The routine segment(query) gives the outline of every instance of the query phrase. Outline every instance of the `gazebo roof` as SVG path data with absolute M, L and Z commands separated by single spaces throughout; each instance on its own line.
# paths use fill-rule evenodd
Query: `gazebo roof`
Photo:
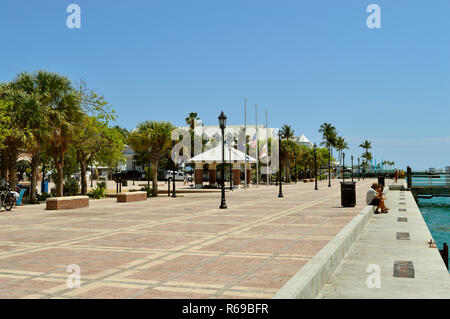
M 200 163 L 204 162 L 207 163 L 211 163 L 215 162 L 220 164 L 222 161 L 222 145 L 219 145 L 203 153 L 197 155 L 187 161 L 193 163 Z M 225 146 L 225 152 L 224 157 L 226 163 L 245 163 L 245 155 L 247 158 L 247 163 L 256 163 L 256 159 L 232 147 Z

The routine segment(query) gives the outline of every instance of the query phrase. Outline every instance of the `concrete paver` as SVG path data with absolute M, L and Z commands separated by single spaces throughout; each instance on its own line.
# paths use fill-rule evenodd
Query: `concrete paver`
M 325 181 L 319 183 L 319 191 L 313 191 L 314 183 L 300 183 L 283 186 L 284 198 L 277 198 L 278 188 L 274 186 L 261 186 L 226 193 L 228 209 L 219 210 L 220 193 L 185 194 L 174 199 L 162 196 L 142 202 L 116 203 L 114 199 L 91 201 L 90 207 L 64 211 L 46 211 L 44 205 L 28 206 L 8 212 L 0 211 L 0 298 L 269 298 L 341 230 L 364 206 L 365 193 L 372 180 L 357 182 L 357 208 L 340 208 L 340 189 L 337 180 L 330 189 Z M 68 276 L 67 265 L 78 264 L 81 270 L 81 288 L 68 289 L 66 282 Z

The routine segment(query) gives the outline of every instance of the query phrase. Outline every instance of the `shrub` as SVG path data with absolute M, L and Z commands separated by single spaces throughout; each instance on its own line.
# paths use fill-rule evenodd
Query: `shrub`
M 107 187 L 106 182 L 102 181 L 104 182 L 100 182 L 97 184 L 97 188 L 101 188 L 106 190 Z
M 72 177 L 68 177 L 63 186 L 63 191 L 65 196 L 73 196 L 79 194 L 80 190 L 80 187 L 78 182 L 77 179 L 76 179 Z
M 147 197 L 151 197 L 152 192 L 152 188 L 147 186 L 145 186 L 141 188 L 141 191 L 146 191 L 147 193 Z
M 99 185 L 89 193 L 89 197 L 90 196 L 96 199 L 101 199 L 106 197 L 106 186 L 105 188 L 100 185 Z
M 39 195 L 37 199 L 39 200 L 37 201 L 46 201 L 47 198 L 53 197 L 53 195 L 46 192 L 42 193 L 41 195 Z

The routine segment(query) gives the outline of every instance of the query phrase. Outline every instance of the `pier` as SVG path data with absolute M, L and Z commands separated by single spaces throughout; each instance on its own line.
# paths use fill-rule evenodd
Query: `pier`
M 417 205 L 412 192 L 398 189 L 407 187 L 401 182 L 388 191 L 386 205 L 392 209 L 388 214 L 373 215 L 364 230 L 344 258 L 318 295 L 319 298 L 450 298 L 450 276 L 438 249 L 429 241 L 432 237 Z

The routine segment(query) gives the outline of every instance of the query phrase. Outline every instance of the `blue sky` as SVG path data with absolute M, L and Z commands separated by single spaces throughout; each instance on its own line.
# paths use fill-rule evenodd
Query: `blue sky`
M 5 0 L 0 3 L 0 26 L 2 33 L 0 56 L 0 81 L 11 81 L 19 71 L 45 69 L 61 73 L 75 80 L 82 77 L 91 88 L 97 89 L 115 108 L 119 115 L 118 124 L 130 129 L 143 120 L 169 120 L 176 125 L 182 125 L 188 112 L 197 112 L 206 125 L 215 125 L 221 109 L 227 114 L 230 124 L 241 124 L 243 120 L 243 98 L 247 96 L 249 121 L 254 122 L 254 104 L 258 104 L 260 120 L 266 107 L 269 113 L 269 127 L 290 124 L 299 136 L 302 132 L 313 141 L 320 141 L 318 129 L 323 122 L 331 122 L 351 145 L 346 154 L 358 156 L 363 152 L 357 146 L 364 138 L 372 141 L 375 158 L 394 161 L 400 166 L 410 165 L 415 169 L 450 166 L 449 102 L 450 98 L 450 18 L 450 0 L 425 1 L 399 0 L 393 1 L 335 0 L 279 1 L 254 0 L 202 1 L 167 1 L 43 0 L 39 1 Z M 381 29 L 369 29 L 366 25 L 366 7 L 373 2 L 381 7 Z M 81 7 L 81 29 L 68 29 L 66 7 L 74 2 Z

